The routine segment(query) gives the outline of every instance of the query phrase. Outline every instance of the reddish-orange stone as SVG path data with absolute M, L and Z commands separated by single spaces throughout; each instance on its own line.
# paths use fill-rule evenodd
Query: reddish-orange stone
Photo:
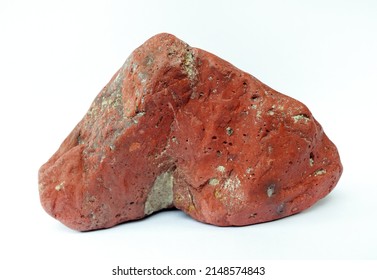
M 176 207 L 199 221 L 221 226 L 247 225 L 269 221 L 295 214 L 311 206 L 334 188 L 342 173 L 342 167 L 336 147 L 328 138 L 307 107 L 298 101 L 272 89 L 255 78 L 212 54 L 190 46 L 170 34 L 159 34 L 150 39 L 132 53 L 125 63 L 96 98 L 87 113 L 61 145 L 57 152 L 39 169 L 39 190 L 42 205 L 48 213 L 69 227 L 81 231 L 112 227 L 117 224 L 141 218 L 164 208 Z

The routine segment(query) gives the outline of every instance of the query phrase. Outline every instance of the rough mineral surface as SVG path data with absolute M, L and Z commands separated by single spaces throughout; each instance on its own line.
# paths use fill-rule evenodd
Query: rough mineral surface
M 270 88 L 255 78 L 212 54 L 190 46 L 170 34 L 159 34 L 150 39 L 132 53 L 125 63 L 96 98 L 86 114 L 47 163 L 42 166 L 39 172 L 39 187 L 41 202 L 47 212 L 70 228 L 82 231 L 106 228 L 128 221 L 138 219 L 164 208 L 176 207 L 199 221 L 221 226 L 248 225 L 277 219 L 297 213 L 309 207 L 329 193 L 335 186 L 343 171 L 337 150 L 305 105 Z

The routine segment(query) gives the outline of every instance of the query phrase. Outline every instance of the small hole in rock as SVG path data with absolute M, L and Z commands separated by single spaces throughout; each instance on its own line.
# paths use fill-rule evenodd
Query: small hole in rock
M 309 162 L 310 166 L 313 166 L 314 164 L 314 155 L 312 152 L 310 153 Z

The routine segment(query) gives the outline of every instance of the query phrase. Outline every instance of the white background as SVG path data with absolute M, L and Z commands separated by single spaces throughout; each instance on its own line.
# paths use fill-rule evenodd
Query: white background
M 2 260 L 0 275 L 7 275 L 6 279 L 21 279 L 20 275 L 45 277 L 54 273 L 56 277 L 86 275 L 92 279 L 109 277 L 112 266 L 125 265 L 131 261 L 140 261 L 150 265 L 156 261 L 215 260 L 282 260 L 377 260 L 377 155 L 376 151 L 377 61 L 377 1 L 202 1 L 8 1 L 0 0 L 0 158 L 1 170 L 0 204 L 1 226 L 0 253 Z M 150 37 L 161 32 L 169 32 L 190 44 L 214 53 L 256 77 L 273 88 L 305 103 L 310 109 L 339 150 L 344 167 L 343 176 L 332 193 L 313 207 L 297 215 L 274 222 L 238 228 L 222 228 L 198 223 L 179 211 L 163 212 L 142 220 L 128 223 L 106 230 L 82 233 L 70 230 L 46 214 L 39 203 L 37 173 L 40 166 L 47 161 L 86 112 L 91 102 L 133 50 Z

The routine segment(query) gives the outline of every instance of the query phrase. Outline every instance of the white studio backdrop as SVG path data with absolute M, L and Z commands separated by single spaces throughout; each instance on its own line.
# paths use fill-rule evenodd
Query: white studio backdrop
M 377 260 L 377 245 L 376 198 L 377 194 L 375 141 L 376 137 L 377 71 L 377 1 L 219 1 L 38 1 L 0 1 L 0 31 L 1 151 L 1 254 L 6 260 L 4 273 L 16 271 L 22 263 L 24 275 L 40 275 L 42 267 L 48 273 L 64 268 L 67 273 L 75 267 L 97 267 L 105 260 L 202 260 L 249 259 L 288 260 Z M 85 233 L 74 232 L 48 216 L 39 205 L 37 173 L 40 166 L 47 161 L 86 112 L 93 100 L 132 51 L 150 37 L 161 32 L 169 32 L 193 46 L 209 51 L 225 59 L 278 91 L 300 100 L 308 106 L 329 137 L 338 147 L 344 168 L 343 175 L 334 192 L 303 213 L 274 222 L 239 228 L 221 228 L 198 223 L 179 211 L 166 211 L 142 220 L 121 225 L 111 229 Z

